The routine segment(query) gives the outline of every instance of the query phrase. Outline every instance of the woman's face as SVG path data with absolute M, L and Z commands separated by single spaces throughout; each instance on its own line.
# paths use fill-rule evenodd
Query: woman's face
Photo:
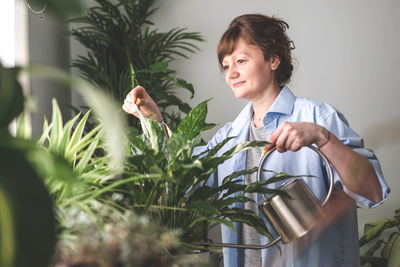
M 275 85 L 274 80 L 274 71 L 279 63 L 274 62 L 273 58 L 267 61 L 264 58 L 263 52 L 259 47 L 249 44 L 241 38 L 237 41 L 234 51 L 231 54 L 224 57 L 222 63 L 225 73 L 225 78 L 227 83 L 231 88 L 236 98 L 247 99 L 251 101 L 254 101 L 263 96 L 268 90 L 273 90 Z

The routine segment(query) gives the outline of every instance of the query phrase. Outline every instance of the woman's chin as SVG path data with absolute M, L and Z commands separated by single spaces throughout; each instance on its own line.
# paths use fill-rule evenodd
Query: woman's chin
M 244 92 L 239 88 L 237 88 L 233 90 L 234 97 L 238 99 L 246 99 Z

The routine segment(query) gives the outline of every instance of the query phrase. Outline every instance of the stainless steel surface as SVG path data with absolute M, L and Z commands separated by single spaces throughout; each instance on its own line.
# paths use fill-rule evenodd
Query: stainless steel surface
M 320 222 L 320 220 L 324 217 L 324 213 L 318 201 L 312 193 L 308 189 L 303 180 L 297 179 L 287 184 L 284 190 L 294 199 L 291 199 L 279 196 L 275 196 L 270 199 L 264 201 L 260 206 L 261 209 L 275 230 L 282 238 L 282 242 L 286 244 L 304 235 Z
M 291 198 L 282 197 L 278 195 L 273 196 L 269 198 L 262 194 L 264 200 L 260 207 L 263 212 L 275 230 L 282 238 L 282 243 L 288 243 L 295 240 L 309 232 L 312 228 L 320 222 L 324 216 L 324 213 L 322 207 L 328 200 L 333 190 L 333 175 L 330 163 L 321 151 L 320 151 L 314 147 L 309 147 L 320 155 L 326 164 L 328 171 L 330 182 L 330 186 L 325 200 L 320 204 L 313 194 L 310 191 L 302 179 L 298 178 L 282 185 L 281 188 L 283 190 L 291 196 Z M 257 180 L 261 181 L 262 168 L 266 159 L 268 158 L 275 149 L 274 147 L 263 156 L 258 167 Z

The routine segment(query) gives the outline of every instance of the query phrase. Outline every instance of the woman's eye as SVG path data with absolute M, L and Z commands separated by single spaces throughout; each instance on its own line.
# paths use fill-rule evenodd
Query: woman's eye
M 222 66 L 224 71 L 228 70 L 229 66 L 228 65 L 224 65 Z
M 245 62 L 245 60 L 243 59 L 239 59 L 238 58 L 237 63 L 241 64 Z

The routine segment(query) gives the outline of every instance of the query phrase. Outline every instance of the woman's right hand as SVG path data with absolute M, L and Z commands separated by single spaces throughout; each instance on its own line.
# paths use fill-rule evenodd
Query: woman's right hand
M 161 113 L 157 105 L 142 86 L 137 86 L 128 93 L 125 99 L 122 107 L 124 111 L 137 117 L 140 115 L 136 112 L 134 112 L 133 105 L 135 103 L 144 116 L 149 117 L 147 118 L 161 122 L 162 119 Z

